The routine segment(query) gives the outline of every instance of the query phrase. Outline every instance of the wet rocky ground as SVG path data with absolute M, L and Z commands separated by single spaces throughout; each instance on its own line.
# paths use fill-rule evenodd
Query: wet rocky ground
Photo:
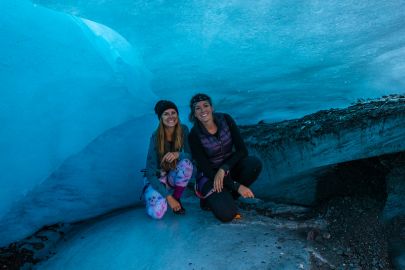
M 280 205 L 274 204 L 271 208 L 268 202 L 256 205 L 242 204 L 241 207 L 271 217 L 279 221 L 280 227 L 288 228 L 294 230 L 307 240 L 308 250 L 311 264 L 309 269 L 323 270 L 330 269 L 396 269 L 390 258 L 396 254 L 391 254 L 390 245 L 390 239 L 398 239 L 398 230 L 402 229 L 404 224 L 384 224 L 380 219 L 384 203 L 369 197 L 337 197 L 321 204 L 315 208 L 308 208 L 297 206 Z M 285 209 L 281 211 L 273 210 L 281 207 Z
M 313 262 L 313 269 L 392 269 L 388 249 L 388 240 L 387 233 L 379 217 L 382 211 L 383 203 L 367 197 L 359 198 L 336 198 L 323 205 L 321 212 L 323 216 L 328 222 L 328 232 L 331 234 L 329 239 L 322 238 L 318 239 L 315 236 L 313 246 L 324 259 L 319 261 L 314 255 Z
M 31 269 L 34 265 L 43 260 L 46 260 L 51 257 L 54 253 L 53 249 L 58 242 L 63 240 L 66 233 L 70 230 L 71 226 L 67 224 L 55 224 L 53 225 L 44 227 L 33 235 L 16 243 L 13 243 L 6 247 L 0 248 L 0 269 L 4 270 L 25 269 Z
M 307 251 L 310 257 L 310 269 L 400 269 L 395 267 L 391 260 L 391 256 L 396 256 L 395 251 L 391 246 L 393 239 L 398 246 L 405 241 L 404 220 L 398 220 L 388 223 L 382 222 L 381 216 L 385 201 L 365 195 L 360 196 L 336 197 L 325 201 L 314 207 L 297 206 L 257 200 L 251 201 L 243 201 L 239 203 L 242 213 L 252 212 L 260 216 L 272 217 L 270 226 L 285 230 L 294 231 L 307 241 Z M 0 250 L 0 269 L 29 269 L 42 260 L 46 260 L 54 254 L 54 248 L 58 242 L 64 240 L 65 234 L 69 234 L 77 225 L 69 226 L 61 224 L 45 227 L 34 235 L 24 240 L 9 246 Z M 278 244 L 281 252 L 283 248 L 283 239 L 279 239 Z M 291 266 L 293 270 L 295 266 Z
M 385 224 L 380 220 L 384 202 L 368 196 L 361 197 L 337 197 L 326 201 L 314 208 L 291 205 L 287 205 L 257 200 L 253 202 L 240 202 L 240 208 L 245 212 L 253 212 L 259 215 L 270 217 L 272 221 L 269 225 L 280 229 L 294 231 L 307 241 L 307 251 L 310 257 L 311 265 L 309 269 L 395 269 L 391 261 L 391 255 L 390 244 L 390 239 L 396 239 L 399 245 L 405 238 L 403 230 L 403 222 Z M 61 224 L 46 227 L 31 237 L 0 250 L 0 269 L 29 269 L 42 260 L 46 260 L 54 254 L 54 248 L 72 228 Z M 278 244 L 281 251 L 283 248 L 283 239 L 279 239 Z

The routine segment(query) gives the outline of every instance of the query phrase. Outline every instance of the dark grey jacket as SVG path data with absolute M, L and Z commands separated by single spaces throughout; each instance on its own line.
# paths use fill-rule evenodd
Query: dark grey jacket
M 156 143 L 156 131 L 154 131 L 150 139 L 149 147 L 148 152 L 146 164 L 146 171 L 145 175 L 147 180 L 156 191 L 157 191 L 165 198 L 169 193 L 164 184 L 159 181 L 161 168 L 160 167 L 160 163 L 159 156 Z M 188 140 L 189 131 L 187 126 L 181 125 L 183 132 L 183 146 L 180 150 L 179 160 L 186 159 L 191 160 L 191 155 Z

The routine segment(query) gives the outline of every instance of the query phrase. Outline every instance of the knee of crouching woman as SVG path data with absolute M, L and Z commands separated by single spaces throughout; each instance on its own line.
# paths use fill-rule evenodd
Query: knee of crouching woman
M 182 171 L 184 176 L 185 177 L 190 179 L 193 174 L 193 169 L 194 167 L 192 162 L 188 159 L 183 159 L 178 162 L 178 169 Z
M 237 212 L 238 211 L 229 209 L 230 210 L 216 215 L 217 219 L 218 219 L 222 222 L 225 223 L 229 222 L 233 220 L 237 213 Z

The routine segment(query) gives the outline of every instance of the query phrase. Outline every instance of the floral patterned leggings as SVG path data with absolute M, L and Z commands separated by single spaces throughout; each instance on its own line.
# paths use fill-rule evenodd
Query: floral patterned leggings
M 192 176 L 193 169 L 193 165 L 191 161 L 187 159 L 181 159 L 177 164 L 176 168 L 170 171 L 167 175 L 163 176 L 159 179 L 169 190 L 173 190 L 173 196 L 178 200 L 181 196 L 189 181 Z M 161 219 L 167 211 L 167 202 L 165 198 L 150 185 L 149 184 L 145 191 L 144 195 L 146 206 L 146 210 L 148 215 L 155 219 Z

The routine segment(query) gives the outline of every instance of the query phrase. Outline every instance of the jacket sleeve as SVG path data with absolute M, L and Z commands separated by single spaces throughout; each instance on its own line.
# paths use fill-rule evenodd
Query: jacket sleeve
M 160 168 L 158 159 L 158 155 L 156 149 L 156 136 L 152 135 L 150 139 L 149 147 L 147 156 L 146 169 L 146 177 L 150 184 L 151 184 L 152 188 L 159 192 L 164 198 L 169 194 L 166 188 L 159 180 L 158 176 L 160 173 Z
M 192 129 L 189 135 L 189 142 L 192 156 L 196 163 L 199 170 L 203 172 L 204 175 L 210 179 L 214 179 L 216 173 L 213 169 L 208 158 L 207 157 L 204 149 L 201 143 L 199 136 L 195 133 L 194 129 Z
M 235 152 L 221 165 L 221 167 L 224 171 L 228 171 L 232 169 L 238 161 L 239 161 L 248 155 L 248 151 L 244 142 L 241 136 L 239 129 L 236 124 L 235 122 L 230 115 L 226 114 L 225 115 L 225 119 L 229 127 L 231 134 L 233 144 L 235 148 Z
M 179 160 L 187 159 L 191 160 L 191 151 L 189 145 L 188 139 L 189 135 L 189 131 L 187 126 L 183 125 L 182 124 L 183 134 L 183 147 L 179 154 Z

